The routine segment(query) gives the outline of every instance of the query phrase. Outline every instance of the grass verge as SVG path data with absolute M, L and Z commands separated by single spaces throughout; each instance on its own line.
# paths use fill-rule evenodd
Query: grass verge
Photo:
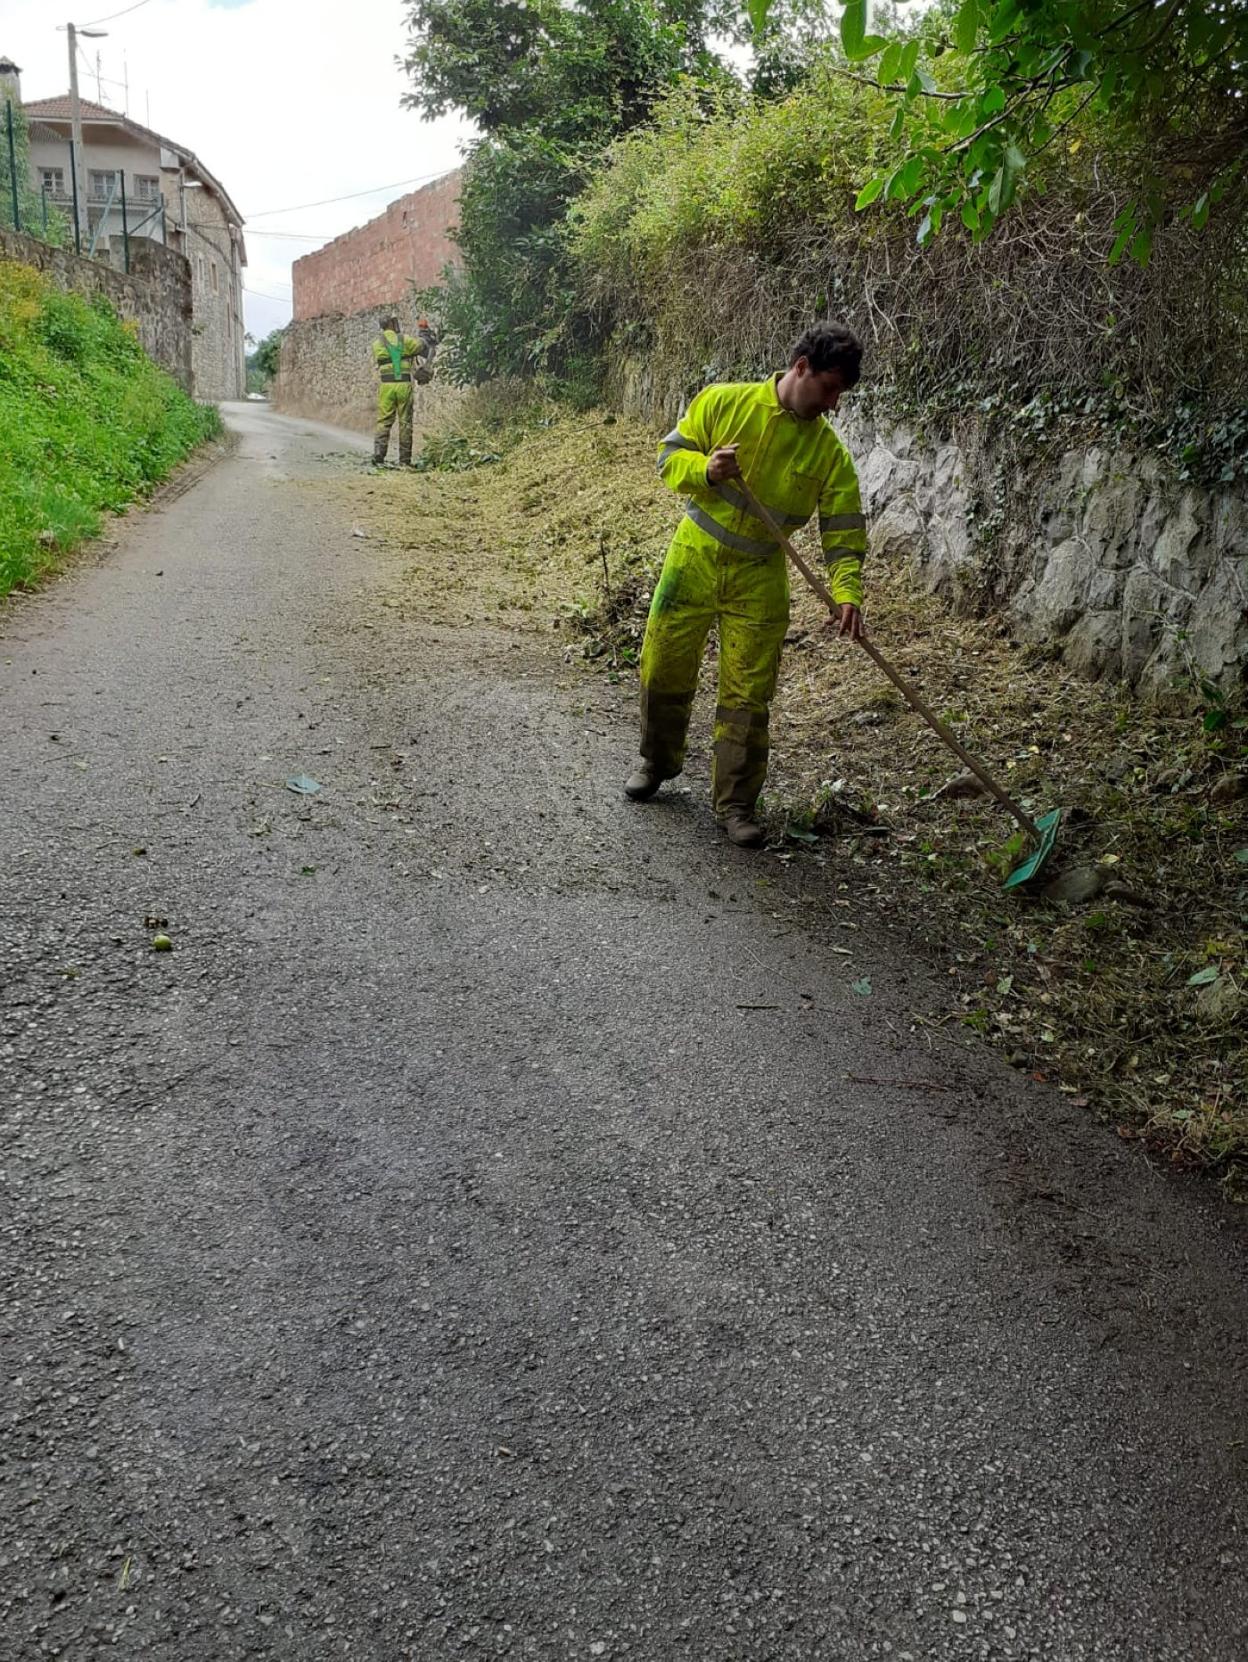
M 1210 699 L 1188 714 L 1160 712 L 1112 683 L 1089 683 L 1013 643 L 998 620 L 954 617 L 906 570 L 870 569 L 867 613 L 879 644 L 1029 810 L 1067 809 L 1059 846 L 1038 891 L 1008 896 L 999 886 L 1018 849 L 1000 809 L 947 787 L 960 768 L 862 653 L 822 635 L 819 603 L 798 592 L 772 721 L 773 763 L 766 803 L 774 857 L 789 862 L 834 837 L 839 878 L 901 917 L 949 983 L 943 1019 L 973 1028 L 1017 1066 L 1046 1080 L 1176 1164 L 1212 1169 L 1230 1197 L 1248 1201 L 1248 741 L 1243 714 Z M 491 394 L 467 402 L 454 434 L 427 443 L 424 473 L 342 483 L 363 498 L 365 520 L 405 557 L 404 575 L 426 615 L 444 625 L 495 620 L 540 633 L 616 682 L 633 680 L 647 604 L 680 505 L 655 478 L 653 432 L 602 412 L 570 419 L 531 401 L 523 409 Z M 492 459 L 473 468 L 460 465 L 471 449 Z
M 91 302 L 51 287 L 32 268 L 0 260 L 0 595 L 34 582 L 80 541 L 98 532 L 104 512 L 117 512 L 152 489 L 198 443 L 221 432 L 216 409 L 197 405 L 144 354 L 132 332 L 99 297 Z

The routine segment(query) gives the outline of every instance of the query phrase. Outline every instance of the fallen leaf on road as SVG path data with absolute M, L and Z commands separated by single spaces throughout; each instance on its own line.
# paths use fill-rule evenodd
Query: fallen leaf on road
M 297 794 L 316 794 L 322 788 L 319 782 L 304 774 L 289 777 L 286 781 L 286 788 Z
M 851 983 L 851 988 L 854 993 L 860 996 L 870 996 L 872 992 L 872 985 L 869 979 L 864 977 Z

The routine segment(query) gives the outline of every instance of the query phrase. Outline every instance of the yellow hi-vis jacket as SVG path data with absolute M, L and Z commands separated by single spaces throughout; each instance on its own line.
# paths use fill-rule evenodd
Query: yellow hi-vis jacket
M 857 474 L 847 449 L 825 418 L 802 419 L 781 407 L 774 377 L 762 382 L 710 385 L 695 397 L 677 425 L 658 445 L 658 471 L 667 487 L 689 495 L 678 537 L 762 558 L 780 551 L 764 524 L 747 511 L 743 495 L 734 479 L 712 486 L 705 475 L 711 451 L 735 442 L 742 473 L 752 492 L 787 533 L 804 525 L 818 509 L 821 543 L 833 597 L 839 604 L 862 602 L 861 569 L 866 550 L 866 533 Z

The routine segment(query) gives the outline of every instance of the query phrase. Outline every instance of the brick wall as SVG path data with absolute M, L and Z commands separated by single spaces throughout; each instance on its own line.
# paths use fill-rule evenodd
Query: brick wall
M 0 258 L 33 267 L 59 288 L 85 295 L 106 294 L 120 316 L 135 323 L 142 348 L 188 392 L 192 390 L 191 347 L 192 304 L 190 267 L 183 256 L 152 241 L 135 237 L 131 243 L 132 270 L 128 275 L 115 269 L 106 260 L 81 257 L 69 250 L 53 247 L 23 234 L 0 229 Z
M 335 314 L 348 316 L 394 302 L 403 305 L 413 285 L 419 288 L 437 284 L 445 265 L 458 263 L 458 251 L 450 234 L 458 222 L 458 203 L 461 175 L 457 170 L 393 202 L 382 215 L 332 241 L 323 248 L 296 261 L 293 266 L 293 315 L 296 323 Z

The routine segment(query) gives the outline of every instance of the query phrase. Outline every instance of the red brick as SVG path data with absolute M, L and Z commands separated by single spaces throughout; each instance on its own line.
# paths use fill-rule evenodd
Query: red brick
M 293 263 L 294 319 L 300 321 L 332 314 L 352 314 L 371 307 L 407 302 L 411 286 L 426 287 L 438 283 L 444 266 L 460 264 L 459 250 L 450 235 L 458 222 L 460 174 L 458 170 L 391 203 L 383 214 Z

